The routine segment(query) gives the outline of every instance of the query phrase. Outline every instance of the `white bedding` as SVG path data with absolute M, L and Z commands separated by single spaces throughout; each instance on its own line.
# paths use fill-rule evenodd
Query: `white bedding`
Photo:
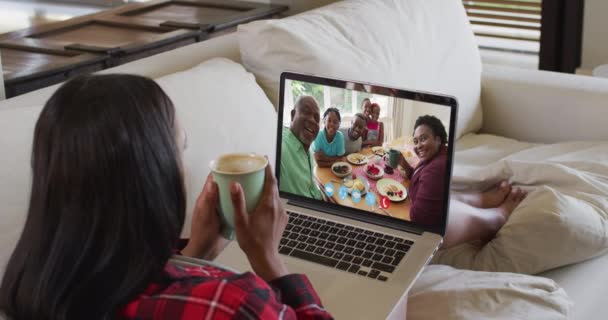
M 482 248 L 471 245 L 464 245 L 439 252 L 432 263 L 448 264 L 463 269 L 516 272 L 541 275 L 553 279 L 562 286 L 574 302 L 571 319 L 592 319 L 608 312 L 608 306 L 605 302 L 608 292 L 608 228 L 608 143 L 564 143 L 552 145 L 531 144 L 489 135 L 466 135 L 457 142 L 452 189 L 463 190 L 482 190 L 503 179 L 508 179 L 516 185 L 531 191 L 530 195 L 515 211 L 494 240 Z M 597 258 L 576 264 L 593 257 Z
M 546 278 L 510 273 L 487 272 L 459 270 L 446 266 L 431 265 L 426 268 L 409 292 L 407 311 L 407 320 L 413 320 L 422 319 L 426 320 L 443 319 L 461 320 L 470 319 L 523 319 L 550 320 L 569 319 L 572 303 L 565 291 L 553 281 Z

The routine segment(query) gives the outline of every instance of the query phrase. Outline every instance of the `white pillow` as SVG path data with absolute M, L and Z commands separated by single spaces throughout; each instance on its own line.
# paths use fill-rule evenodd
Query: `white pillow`
M 447 266 L 427 266 L 410 291 L 408 300 L 407 313 L 407 320 L 422 319 L 426 320 L 461 319 L 525 319 L 548 320 L 567 319 L 572 309 L 573 304 L 566 292 L 550 279 L 511 273 L 482 272 L 458 270 Z
M 484 246 L 465 244 L 438 252 L 432 263 L 448 264 L 457 268 L 490 271 L 502 271 L 535 274 L 558 267 L 582 261 L 608 252 L 608 143 L 591 142 L 564 143 L 549 145 L 536 145 L 488 135 L 469 135 L 460 140 L 456 152 L 452 188 L 483 189 L 503 179 L 508 179 L 515 185 L 530 191 L 529 195 L 515 210 L 493 240 Z
M 480 86 L 481 66 L 478 48 L 461 1 L 457 0 L 387 0 L 383 1 L 353 0 L 336 3 L 284 19 L 259 21 L 239 26 L 238 31 L 239 44 L 243 64 L 252 72 L 273 102 L 277 106 L 280 72 L 292 71 L 367 82 L 452 95 L 458 98 L 459 108 L 456 138 L 468 132 L 477 131 L 481 126 Z
M 179 121 L 186 131 L 188 146 L 184 153 L 184 164 L 186 172 L 186 183 L 188 194 L 187 216 L 182 234 L 187 237 L 190 232 L 190 222 L 193 207 L 209 172 L 209 162 L 221 154 L 233 152 L 253 152 L 269 156 L 270 163 L 274 166 L 276 142 L 277 119 L 275 110 L 263 91 L 257 84 L 253 75 L 245 70 L 242 65 L 225 58 L 214 58 L 188 70 L 161 77 L 157 81 L 174 103 Z

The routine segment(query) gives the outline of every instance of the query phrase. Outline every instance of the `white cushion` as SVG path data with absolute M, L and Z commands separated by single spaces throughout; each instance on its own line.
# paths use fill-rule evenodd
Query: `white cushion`
M 251 152 L 268 155 L 274 165 L 276 137 L 276 112 L 262 90 L 256 83 L 253 75 L 247 72 L 242 66 L 227 59 L 219 58 L 207 61 L 189 70 L 161 77 L 158 82 L 175 104 L 178 117 L 187 133 L 188 147 L 184 153 L 185 178 L 188 195 L 188 208 L 183 234 L 188 237 L 190 230 L 190 221 L 193 206 L 209 171 L 208 165 L 211 160 L 221 153 L 240 151 Z M 0 146 L 3 151 L 0 163 L 0 203 L 2 207 L 0 225 L 0 276 L 21 233 L 27 212 L 31 180 L 30 158 L 34 127 L 43 105 L 22 106 L 0 110 L 0 126 L 5 134 L 0 135 Z
M 530 192 L 526 199 L 518 206 L 493 240 L 483 247 L 473 244 L 465 244 L 439 252 L 432 262 L 451 265 L 457 268 L 490 271 L 502 271 L 534 274 L 565 265 L 582 261 L 608 252 L 608 142 L 586 142 L 537 145 L 489 135 L 467 135 L 457 143 L 452 189 L 482 190 L 504 179 L 508 179 L 516 186 L 522 187 Z
M 0 136 L 0 146 L 2 155 L 0 159 L 0 203 L 1 207 L 0 214 L 0 275 L 2 275 L 7 262 L 21 233 L 27 213 L 31 181 L 31 168 L 30 164 L 32 143 L 34 130 L 42 105 L 33 105 L 16 108 L 0 109 L 0 126 L 3 132 Z
M 221 154 L 233 152 L 253 152 L 269 156 L 270 162 L 274 166 L 276 142 L 277 118 L 274 108 L 262 90 L 257 84 L 253 75 L 245 70 L 243 66 L 225 58 L 214 58 L 188 70 L 161 77 L 157 81 L 174 103 L 179 120 L 186 131 L 188 146 L 184 153 L 184 164 L 186 172 L 186 183 L 188 194 L 188 207 L 183 235 L 188 236 L 190 232 L 190 222 L 193 205 L 201 190 L 209 171 L 209 162 Z
M 480 86 L 481 64 L 477 46 L 461 1 L 457 0 L 387 0 L 383 1 L 353 0 L 336 3 L 284 19 L 259 21 L 238 27 L 239 44 L 243 63 L 253 73 L 272 101 L 277 105 L 280 73 L 284 71 L 292 71 L 367 82 L 452 95 L 458 98 L 459 108 L 457 136 L 478 130 L 481 125 Z
M 549 320 L 568 319 L 573 305 L 566 292 L 550 279 L 511 273 L 481 272 L 459 270 L 446 266 L 427 266 L 410 291 L 407 309 L 407 319 L 441 320 L 446 319 L 458 320 L 479 319 L 544 319 Z

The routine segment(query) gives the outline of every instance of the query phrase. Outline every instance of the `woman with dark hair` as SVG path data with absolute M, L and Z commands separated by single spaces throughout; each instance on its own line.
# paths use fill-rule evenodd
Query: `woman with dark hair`
M 339 131 L 341 120 L 340 111 L 336 108 L 331 107 L 327 109 L 324 113 L 322 118 L 324 126 L 323 130 L 320 130 L 312 146 L 316 163 L 320 167 L 330 167 L 335 162 L 340 160 L 345 155 L 345 142 L 343 133 Z
M 81 76 L 66 83 L 54 93 L 42 110 L 35 128 L 32 155 L 33 178 L 28 215 L 22 234 L 7 266 L 0 290 L 0 313 L 11 319 L 153 319 L 248 318 L 276 318 L 280 313 L 289 318 L 330 318 L 304 275 L 289 275 L 277 252 L 278 244 L 287 219 L 279 200 L 275 178 L 267 167 L 264 194 L 254 212 L 246 213 L 242 189 L 236 183 L 232 188 L 237 239 L 257 275 L 251 273 L 237 274 L 208 265 L 184 266 L 172 261 L 185 217 L 186 201 L 180 153 L 185 146 L 185 137 L 176 119 L 172 102 L 155 82 L 143 77 L 127 75 Z M 213 259 L 226 244 L 220 237 L 220 222 L 215 210 L 218 202 L 218 188 L 209 176 L 195 206 L 190 239 L 182 254 L 196 258 Z
M 445 128 L 439 119 L 430 115 L 425 115 L 418 118 L 415 123 L 413 136 L 414 150 L 420 161 L 414 169 L 401 154 L 399 165 L 404 168 L 406 175 L 410 181 L 408 192 L 411 202 L 410 219 L 414 222 L 431 226 L 438 226 L 441 222 L 446 189 L 444 184 L 447 165 L 447 150 L 448 136 Z M 489 241 L 504 224 L 511 213 L 527 194 L 519 188 L 513 188 L 504 180 L 497 186 L 483 193 L 465 193 L 453 194 L 450 200 L 451 207 L 443 245 L 444 248 L 462 243 L 476 240 Z

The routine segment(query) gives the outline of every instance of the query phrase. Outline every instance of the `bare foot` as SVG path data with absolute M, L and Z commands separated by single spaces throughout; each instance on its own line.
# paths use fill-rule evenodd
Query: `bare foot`
M 519 188 L 514 188 L 507 196 L 502 203 L 497 209 L 499 211 L 506 221 L 517 206 L 518 206 L 527 195 L 526 192 Z
M 494 186 L 488 190 L 482 193 L 469 193 L 453 194 L 456 199 L 475 207 L 485 209 L 492 208 L 496 208 L 503 203 L 508 194 L 511 192 L 511 185 L 505 180 L 500 183 Z
M 490 189 L 480 194 L 479 207 L 482 208 L 493 208 L 497 207 L 503 203 L 512 190 L 511 185 L 505 180 Z

